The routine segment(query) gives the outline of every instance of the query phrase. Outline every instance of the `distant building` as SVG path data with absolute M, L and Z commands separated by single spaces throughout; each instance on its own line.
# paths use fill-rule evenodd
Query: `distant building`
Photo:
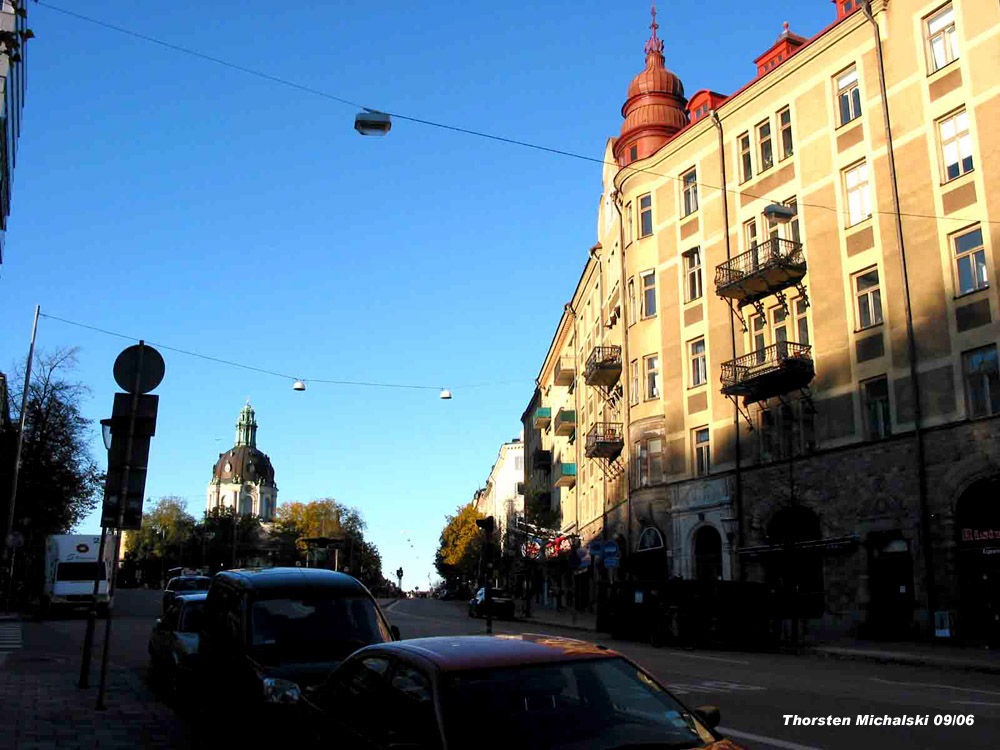
M 33 35 L 27 27 L 26 14 L 27 0 L 3 0 L 0 10 L 0 79 L 4 88 L 0 92 L 0 162 L 0 265 L 3 261 L 4 240 L 11 203 L 12 172 L 16 164 L 17 144 L 20 133 L 26 81 L 27 41 Z
M 991 127 L 999 110 L 1000 7 L 979 1 L 871 0 L 872 21 L 858 0 L 836 0 L 830 24 L 809 39 L 784 29 L 754 62 L 749 82 L 729 96 L 703 88 L 686 100 L 680 79 L 668 70 L 654 17 L 643 68 L 627 88 L 620 135 L 607 140 L 595 246 L 581 256 L 580 283 L 563 312 L 524 415 L 528 504 L 559 512 L 555 527 L 569 542 L 545 550 L 546 579 L 582 594 L 626 577 L 634 581 L 741 579 L 765 583 L 781 594 L 785 621 L 801 621 L 808 637 L 847 633 L 902 637 L 918 632 L 979 640 L 1000 636 L 1000 310 L 996 196 L 1000 195 L 1000 136 Z M 617 542 L 620 565 L 589 557 L 606 542 Z
M 240 413 L 236 433 L 236 443 L 229 451 L 220 454 L 207 489 L 206 512 L 218 508 L 237 508 L 240 515 L 256 515 L 264 522 L 271 522 L 275 517 L 278 489 L 274 480 L 274 471 L 269 457 L 258 449 L 256 443 L 257 427 L 255 413 L 248 400 Z

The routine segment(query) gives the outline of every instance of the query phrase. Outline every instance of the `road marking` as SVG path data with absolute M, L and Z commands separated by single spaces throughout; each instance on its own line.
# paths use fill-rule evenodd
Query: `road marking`
M 718 731 L 725 735 L 745 740 L 751 740 L 787 750 L 821 750 L 815 747 L 787 741 L 722 727 L 717 727 Z
M 747 661 L 700 655 L 691 654 L 680 651 L 670 651 L 663 652 L 671 655 L 695 659 L 721 662 L 744 665 L 750 665 L 752 662 Z
M 677 683 L 671 682 L 666 685 L 671 691 L 681 695 L 690 692 L 704 692 L 727 693 L 734 691 L 762 691 L 768 689 L 762 686 L 748 685 L 724 681 L 705 681 L 698 683 Z
M 940 684 L 930 683 L 910 682 L 887 680 L 880 678 L 869 678 L 873 681 L 888 684 L 905 685 L 921 687 L 926 687 L 951 690 L 978 693 L 982 693 L 992 695 L 1000 695 L 1000 691 L 969 688 Z
M 954 700 L 950 702 L 953 704 L 977 705 L 982 706 L 1000 706 L 1000 703 L 991 702 L 969 701 L 960 701 Z
M 22 644 L 22 639 L 21 624 L 18 622 L 5 622 L 0 624 L 0 651 L 6 651 L 20 649 Z

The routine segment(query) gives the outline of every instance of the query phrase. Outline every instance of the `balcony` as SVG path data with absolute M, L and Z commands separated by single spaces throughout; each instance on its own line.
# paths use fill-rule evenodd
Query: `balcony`
M 612 461 L 620 454 L 624 446 L 623 427 L 621 423 L 596 423 L 586 435 L 585 455 L 589 458 L 604 458 Z
M 551 421 L 551 407 L 540 407 L 533 413 L 533 426 L 537 429 L 547 428 Z
M 555 468 L 553 485 L 557 486 L 571 488 L 575 486 L 576 482 L 576 464 L 572 463 L 558 463 Z
M 588 385 L 597 386 L 612 387 L 620 378 L 622 367 L 621 346 L 597 346 L 593 350 L 587 361 L 585 373 L 585 381 Z
M 810 346 L 787 341 L 774 344 L 722 364 L 721 371 L 722 393 L 727 396 L 743 396 L 745 402 L 761 401 L 808 386 L 815 375 Z
M 806 263 L 801 242 L 778 238 L 772 238 L 716 267 L 716 295 L 738 301 L 741 305 L 750 304 L 770 295 L 801 283 L 806 271 Z
M 558 385 L 565 386 L 571 385 L 575 379 L 575 366 L 573 356 L 560 356 L 556 362 L 554 370 L 554 383 Z
M 569 410 L 559 409 L 556 415 L 554 423 L 554 431 L 556 435 L 567 436 L 572 435 L 576 427 L 576 415 L 574 410 Z
M 542 469 L 548 471 L 551 467 L 552 454 L 550 450 L 535 449 L 532 454 L 532 469 Z

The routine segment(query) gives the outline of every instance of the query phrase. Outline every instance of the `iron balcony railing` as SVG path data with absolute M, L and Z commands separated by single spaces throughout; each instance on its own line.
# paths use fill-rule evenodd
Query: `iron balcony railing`
M 740 288 L 753 278 L 759 278 L 765 286 L 784 287 L 796 283 L 805 273 L 806 263 L 801 242 L 774 237 L 766 240 L 747 251 L 717 266 L 715 282 L 717 295 L 731 297 L 742 297 L 747 290 Z
M 751 400 L 762 400 L 807 386 L 815 375 L 810 346 L 784 340 L 721 364 L 722 394 L 727 395 L 742 395 Z
M 586 435 L 585 456 L 592 458 L 604 458 L 613 459 L 620 454 L 624 446 L 623 426 L 621 423 L 601 422 L 594 425 Z
M 622 365 L 621 346 L 596 346 L 588 357 L 585 374 L 585 379 L 588 385 L 604 385 L 609 386 L 614 384 L 620 376 Z

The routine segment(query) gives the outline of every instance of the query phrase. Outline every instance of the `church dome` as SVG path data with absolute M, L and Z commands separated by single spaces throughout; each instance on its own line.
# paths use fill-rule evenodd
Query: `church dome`
M 628 88 L 627 99 L 622 108 L 623 122 L 619 137 L 614 146 L 616 160 L 621 166 L 652 155 L 677 132 L 688 125 L 688 119 L 682 82 L 675 74 L 665 68 L 663 52 L 663 42 L 657 36 L 655 4 L 652 9 L 651 37 L 645 44 L 646 68 L 633 79 Z
M 247 445 L 237 445 L 225 453 L 221 454 L 213 470 L 213 481 L 226 482 L 249 482 L 259 484 L 274 485 L 274 470 L 268 456 L 254 447 Z

